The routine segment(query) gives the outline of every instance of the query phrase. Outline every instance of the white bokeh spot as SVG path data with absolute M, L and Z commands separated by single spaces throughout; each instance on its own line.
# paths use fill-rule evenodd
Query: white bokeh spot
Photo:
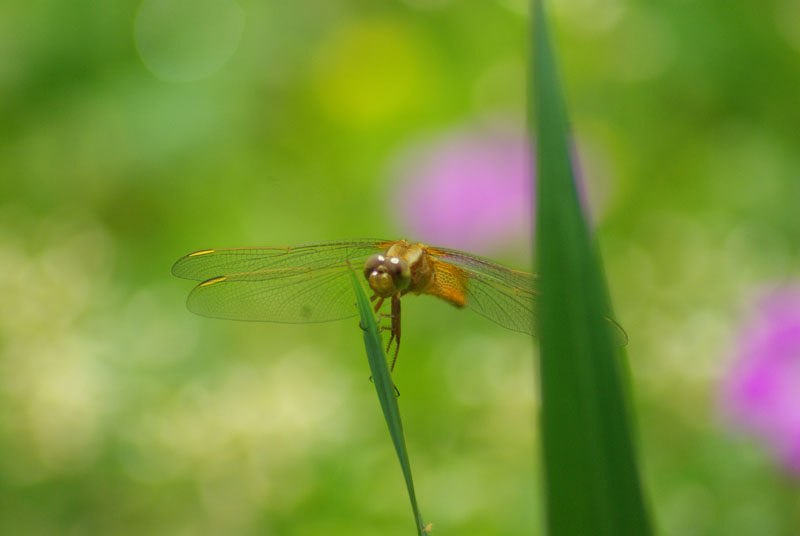
M 235 0 L 144 0 L 138 10 L 134 25 L 134 36 L 136 47 L 143 62 L 152 73 L 161 79 L 172 82 L 188 82 L 203 79 L 220 70 L 234 54 L 240 43 L 245 23 L 245 14 Z

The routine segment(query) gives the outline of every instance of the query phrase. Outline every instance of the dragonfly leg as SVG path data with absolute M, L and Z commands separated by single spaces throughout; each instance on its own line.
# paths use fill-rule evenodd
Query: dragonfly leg
M 374 307 L 374 312 L 377 313 L 383 304 L 384 300 L 384 298 L 380 298 L 377 302 Z M 373 298 L 375 297 L 377 296 L 373 296 Z
M 378 322 L 379 324 L 387 319 L 388 319 L 392 318 L 390 314 L 383 314 L 383 313 L 378 315 Z M 379 325 L 379 331 L 382 332 L 392 329 L 391 325 Z
M 391 331 L 392 332 L 387 350 L 388 354 L 393 339 L 395 343 L 395 349 L 393 358 L 390 367 L 390 372 L 393 372 L 395 366 L 398 358 L 401 332 L 401 304 L 399 295 L 392 296 L 391 317 L 392 320 Z
M 396 385 L 393 382 L 393 389 L 396 397 L 398 397 L 400 396 L 400 392 Z M 374 383 L 374 379 L 372 375 L 370 375 L 369 380 L 372 383 Z
M 395 334 L 393 330 L 392 330 L 389 341 L 387 345 L 386 351 L 387 355 L 390 351 L 392 344 L 393 343 L 395 338 Z M 394 358 L 392 362 L 393 364 L 394 362 Z

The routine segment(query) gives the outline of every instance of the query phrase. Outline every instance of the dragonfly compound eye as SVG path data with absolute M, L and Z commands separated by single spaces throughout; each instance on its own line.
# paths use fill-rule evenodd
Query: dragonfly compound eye
M 383 255 L 379 254 L 375 254 L 370 257 L 366 262 L 364 271 L 365 277 L 369 279 L 371 273 L 379 266 L 385 263 L 386 259 Z
M 405 260 L 398 257 L 389 257 L 386 263 L 388 269 L 388 273 L 391 275 L 397 290 L 403 290 L 410 284 L 411 278 L 410 270 L 408 264 Z
M 411 276 L 408 265 L 405 260 L 397 257 L 386 257 L 383 255 L 374 255 L 366 261 L 364 273 L 372 290 L 380 297 L 389 297 L 406 288 L 410 284 Z

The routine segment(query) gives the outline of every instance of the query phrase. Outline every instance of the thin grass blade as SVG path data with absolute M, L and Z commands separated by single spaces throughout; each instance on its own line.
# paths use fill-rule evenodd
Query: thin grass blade
M 380 403 L 403 473 L 407 487 L 415 521 L 417 532 L 420 536 L 428 534 L 421 517 L 417 503 L 406 445 L 393 382 L 388 367 L 382 341 L 372 308 L 361 283 L 355 272 L 351 267 L 352 282 L 357 301 L 366 352 L 375 386 Z
M 537 141 L 537 207 L 536 244 L 540 291 L 538 316 L 540 353 L 541 414 L 547 522 L 550 535 L 645 536 L 652 533 L 642 494 L 624 388 L 612 334 L 598 319 L 611 315 L 606 286 L 599 257 L 580 207 L 570 155 L 570 138 L 567 114 L 550 40 L 542 1 L 535 0 L 532 31 L 534 48 L 532 86 L 533 95 L 529 126 Z

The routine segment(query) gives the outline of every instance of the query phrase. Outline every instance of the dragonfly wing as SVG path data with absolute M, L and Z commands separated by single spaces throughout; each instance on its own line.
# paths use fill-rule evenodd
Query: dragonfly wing
M 609 328 L 611 333 L 612 341 L 617 347 L 622 347 L 628 345 L 628 336 L 624 329 L 615 321 L 609 317 L 603 317 L 608 322 Z
M 506 328 L 530 334 L 534 333 L 534 321 L 535 275 L 511 269 L 484 258 L 460 251 L 446 248 L 430 247 L 427 252 L 437 259 L 453 266 L 464 274 L 463 281 L 466 305 L 479 314 Z
M 354 316 L 356 312 L 346 261 L 351 261 L 356 268 L 371 254 L 384 249 L 387 241 L 368 239 L 321 243 L 294 247 L 275 247 L 203 250 L 184 256 L 176 262 L 172 269 L 173 275 L 202 282 L 192 291 L 187 300 L 187 306 L 192 312 L 209 317 L 243 320 L 297 323 L 330 321 Z
M 467 305 L 477 313 L 506 328 L 525 333 L 534 334 L 535 329 L 534 308 L 535 291 L 532 286 L 528 287 L 513 286 L 501 280 L 471 272 L 465 281 Z
M 216 277 L 202 283 L 193 289 L 187 300 L 187 306 L 191 312 L 210 317 L 238 320 L 302 323 L 331 321 L 355 316 L 357 311 L 347 264 L 311 270 L 300 268 L 275 269 L 267 279 L 260 276 L 252 277 L 250 273 Z
M 472 273 L 476 272 L 486 277 L 498 280 L 507 284 L 513 287 L 534 288 L 537 275 L 526 272 L 511 269 L 488 259 L 462 251 L 447 248 L 435 247 L 429 247 L 428 251 L 436 257 L 461 267 Z
M 391 241 L 371 239 L 353 240 L 321 243 L 292 247 L 273 247 L 226 249 L 211 249 L 194 252 L 179 259 L 171 269 L 174 276 L 199 281 L 206 281 L 216 277 L 232 274 L 250 274 L 251 281 L 262 275 L 264 280 L 274 277 L 276 269 L 301 267 L 312 270 L 340 265 L 346 260 L 354 260 L 385 249 L 385 245 Z
M 467 305 L 480 314 L 508 329 L 527 333 L 535 334 L 535 323 L 536 275 L 511 269 L 484 258 L 460 251 L 447 248 L 433 247 L 428 249 L 432 255 L 456 266 L 466 273 L 466 285 Z M 610 317 L 603 317 L 609 327 L 613 342 L 618 346 L 625 346 L 628 341 L 628 336 L 622 327 Z

